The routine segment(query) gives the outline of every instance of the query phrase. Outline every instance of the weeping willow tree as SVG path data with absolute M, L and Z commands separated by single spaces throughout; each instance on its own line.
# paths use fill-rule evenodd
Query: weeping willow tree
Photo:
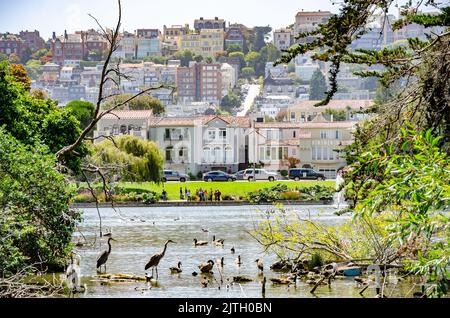
M 90 162 L 97 167 L 102 167 L 102 171 L 106 172 L 107 175 L 112 175 L 117 176 L 120 180 L 128 182 L 150 182 L 152 181 L 159 182 L 161 177 L 161 172 L 163 168 L 164 159 L 163 155 L 157 145 L 153 142 L 140 140 L 139 138 L 132 136 L 125 136 L 110 140 L 106 140 L 94 146 L 95 154 L 90 158 Z

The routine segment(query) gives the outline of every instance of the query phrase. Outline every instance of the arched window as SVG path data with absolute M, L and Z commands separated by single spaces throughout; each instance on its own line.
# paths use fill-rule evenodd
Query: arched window
M 112 132 L 114 136 L 115 135 L 118 135 L 119 133 L 119 127 L 118 125 L 114 125 L 113 128 Z
M 128 133 L 128 130 L 126 125 L 122 125 L 120 128 L 120 133 L 125 135 L 126 134 Z

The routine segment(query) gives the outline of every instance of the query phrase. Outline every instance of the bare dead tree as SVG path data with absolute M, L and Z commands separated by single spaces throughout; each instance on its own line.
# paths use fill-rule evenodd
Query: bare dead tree
M 121 89 L 120 84 L 122 79 L 129 80 L 133 78 L 123 72 L 120 67 L 121 61 L 113 64 L 113 54 L 118 49 L 120 40 L 120 30 L 122 22 L 122 9 L 121 0 L 118 0 L 118 18 L 117 23 L 114 29 L 104 28 L 96 18 L 90 14 L 89 15 L 97 24 L 103 37 L 108 42 L 108 48 L 100 79 L 99 92 L 93 118 L 74 143 L 63 148 L 55 154 L 61 170 L 65 169 L 66 158 L 70 155 L 77 154 L 76 150 L 84 141 L 95 141 L 89 135 L 101 119 L 107 115 L 111 115 L 115 116 L 114 111 L 128 104 L 137 98 L 150 92 L 162 89 L 171 89 L 173 94 L 175 88 L 169 85 L 164 84 L 147 88 L 131 96 L 123 101 L 118 101 L 106 109 L 102 109 L 102 105 L 113 97 L 120 95 Z M 88 175 L 97 175 L 103 186 L 103 191 L 105 195 L 106 201 L 110 201 L 114 210 L 115 208 L 107 178 L 103 168 L 95 166 L 91 163 L 81 165 L 82 174 L 88 185 L 89 190 L 96 202 L 96 206 L 100 222 L 100 236 L 102 236 L 102 220 L 99 208 L 99 199 L 94 188 L 92 183 L 88 181 Z M 113 137 L 109 136 L 102 136 L 96 139 L 102 138 L 102 137 L 112 141 L 115 144 Z

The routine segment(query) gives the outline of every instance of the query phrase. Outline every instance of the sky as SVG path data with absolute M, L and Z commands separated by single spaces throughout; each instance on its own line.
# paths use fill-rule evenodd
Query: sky
M 338 13 L 339 7 L 333 5 L 331 0 L 224 0 L 220 1 L 210 0 L 122 0 L 123 14 L 122 29 L 132 32 L 139 28 L 157 28 L 162 29 L 163 25 L 182 25 L 189 23 L 192 29 L 194 20 L 199 17 L 210 18 L 218 17 L 232 23 L 238 22 L 251 27 L 257 25 L 269 25 L 274 28 L 285 27 L 295 22 L 295 14 L 302 9 L 306 11 L 326 10 Z M 92 14 L 100 21 L 103 26 L 113 27 L 117 18 L 117 0 L 0 0 L 0 33 L 8 32 L 17 33 L 22 30 L 39 30 L 44 39 L 50 38 L 54 30 L 60 36 L 66 29 L 69 33 L 78 30 L 85 30 L 91 28 L 97 29 L 96 24 L 87 14 Z

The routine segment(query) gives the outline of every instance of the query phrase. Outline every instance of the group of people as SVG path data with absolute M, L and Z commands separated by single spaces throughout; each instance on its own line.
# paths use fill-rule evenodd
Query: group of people
M 200 188 L 199 190 L 196 190 L 196 194 L 200 199 L 201 202 L 206 202 L 221 201 L 222 193 L 218 189 L 215 191 L 214 192 L 212 188 L 208 193 L 208 190 Z
M 221 201 L 222 199 L 222 194 L 220 190 L 213 191 L 213 189 L 208 190 L 200 188 L 195 191 L 195 195 L 200 199 L 200 202 L 206 202 Z M 180 187 L 179 196 L 180 200 L 187 200 L 188 202 L 193 201 L 193 197 L 191 192 L 190 190 L 186 188 Z M 168 201 L 168 195 L 167 191 L 163 188 L 162 195 L 162 200 L 164 201 Z

